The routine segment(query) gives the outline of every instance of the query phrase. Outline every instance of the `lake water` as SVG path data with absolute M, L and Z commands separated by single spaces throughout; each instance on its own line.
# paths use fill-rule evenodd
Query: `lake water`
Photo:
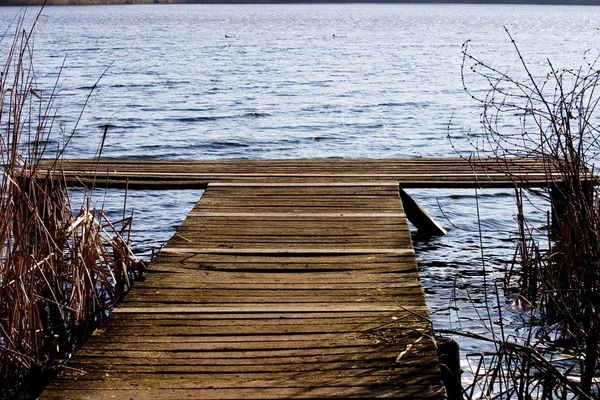
M 103 155 L 114 157 L 177 158 L 201 159 L 218 158 L 403 157 L 455 156 L 457 151 L 468 155 L 467 132 L 479 132 L 481 107 L 464 92 L 461 80 L 461 44 L 470 39 L 473 53 L 498 69 L 522 76 L 518 58 L 503 27 L 509 29 L 536 77 L 548 73 L 547 58 L 560 68 L 575 68 L 582 64 L 584 53 L 600 54 L 600 7 L 486 5 L 334 4 L 330 5 L 182 5 L 49 7 L 43 11 L 35 37 L 36 71 L 41 90 L 49 91 L 66 56 L 55 104 L 63 130 L 70 133 L 91 88 L 108 67 L 93 94 L 68 151 L 68 157 L 93 157 L 106 123 L 110 127 Z M 514 202 L 511 190 L 480 190 L 479 203 L 485 253 L 480 251 L 474 190 L 411 191 L 415 198 L 450 230 L 447 236 L 415 244 L 429 308 L 436 328 L 458 327 L 475 332 L 486 332 L 477 313 L 483 304 L 484 275 L 489 287 L 514 255 Z M 198 198 L 200 191 L 137 192 L 131 192 L 127 203 L 135 209 L 134 248 L 143 255 L 168 238 Z M 0 27 L 4 30 L 20 9 L 0 8 Z M 506 306 L 505 318 L 518 334 L 521 317 Z M 120 191 L 107 193 L 107 208 L 119 209 Z M 508 131 L 519 130 L 517 115 L 502 127 Z M 461 340 L 464 351 L 483 350 L 478 344 Z M 484 82 L 473 80 L 470 87 L 480 91 L 487 90 Z M 4 54 L 9 41 L 5 38 L 0 44 Z M 487 276 L 482 272 L 482 257 L 487 265 Z M 65 141 L 57 131 L 54 143 Z

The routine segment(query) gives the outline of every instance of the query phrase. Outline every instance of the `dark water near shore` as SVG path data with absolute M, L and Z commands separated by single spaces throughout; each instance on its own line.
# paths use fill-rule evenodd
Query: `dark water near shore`
M 573 68 L 582 64 L 584 51 L 599 54 L 600 7 L 444 5 L 235 5 L 50 7 L 43 11 L 36 35 L 36 71 L 41 90 L 49 91 L 66 56 L 55 104 L 63 130 L 70 133 L 91 88 L 110 64 L 92 95 L 66 156 L 71 157 L 93 157 L 106 124 L 110 125 L 104 157 L 200 158 L 422 157 L 449 156 L 472 151 L 466 140 L 467 132 L 479 132 L 480 106 L 464 93 L 460 77 L 461 45 L 469 39 L 474 53 L 498 69 L 520 75 L 519 61 L 502 26 L 509 28 L 534 74 L 543 76 L 548 72 L 547 57 L 559 68 Z M 425 291 L 435 327 L 461 327 L 469 331 L 486 333 L 478 312 L 484 304 L 484 275 L 489 289 L 514 256 L 515 208 L 511 190 L 488 190 L 479 192 L 479 212 L 485 252 L 481 253 L 475 192 L 471 190 L 410 191 L 411 195 L 450 230 L 448 236 L 415 243 Z M 144 256 L 169 237 L 198 198 L 200 191 L 131 192 L 127 201 L 135 213 L 134 249 Z M 109 191 L 106 208 L 120 213 L 122 191 Z M 503 304 L 506 319 L 517 333 L 522 324 L 521 317 Z M 19 9 L 1 8 L 0 23 L 3 32 Z M 519 130 L 517 115 L 501 128 L 509 131 Z M 462 340 L 463 350 L 475 351 L 474 343 Z M 485 84 L 474 82 L 475 90 L 487 90 Z M 55 145 L 66 140 L 57 133 L 53 139 Z M 0 44 L 2 51 L 9 45 L 7 37 Z M 487 265 L 487 275 L 482 271 L 482 258 Z

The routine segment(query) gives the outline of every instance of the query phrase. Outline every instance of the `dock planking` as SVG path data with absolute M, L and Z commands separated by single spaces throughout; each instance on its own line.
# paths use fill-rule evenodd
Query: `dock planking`
M 130 398 L 180 399 L 375 398 L 444 398 L 435 342 L 419 279 L 406 214 L 422 214 L 401 188 L 436 188 L 548 186 L 556 170 L 553 163 L 544 159 L 465 160 L 467 159 L 429 159 L 201 160 L 138 160 L 117 159 L 42 161 L 38 174 L 58 174 L 70 184 L 155 189 L 180 188 L 205 188 L 206 192 L 156 258 L 146 281 L 138 283 L 109 319 L 75 355 L 61 375 L 43 392 L 42 399 L 85 399 Z M 401 198 L 408 200 L 405 211 Z
M 244 181 L 208 181 L 205 193 L 157 257 L 146 280 L 137 284 L 108 320 L 74 356 L 62 374 L 43 392 L 42 399 L 106 399 L 110 398 L 203 399 L 352 398 L 446 398 L 440 374 L 435 342 L 418 274 L 408 225 L 399 194 L 398 182 L 390 181 L 308 183 L 304 180 L 272 183 L 266 175 L 262 180 L 271 184 Z
M 120 187 L 160 189 L 171 188 L 189 188 L 206 187 L 209 183 L 246 185 L 253 182 L 257 187 L 278 186 L 285 188 L 291 181 L 298 187 L 304 185 L 311 187 L 316 183 L 328 184 L 332 187 L 349 183 L 362 183 L 364 187 L 381 183 L 394 182 L 405 188 L 463 188 L 482 187 L 546 186 L 557 171 L 554 161 L 544 158 L 467 159 L 463 158 L 337 159 L 247 160 L 186 160 L 110 159 L 103 158 L 99 160 L 81 159 L 68 159 L 56 164 L 51 160 L 46 160 L 41 163 L 37 173 L 44 174 L 49 172 L 63 176 L 71 184 L 95 184 L 99 187 Z
M 37 173 L 59 175 L 72 185 L 161 189 L 174 188 L 205 188 L 206 192 L 156 258 L 146 281 L 138 283 L 109 319 L 75 355 L 61 375 L 43 392 L 42 399 L 83 399 L 134 398 L 178 399 L 379 398 L 445 398 L 446 394 L 441 381 L 435 342 L 419 279 L 406 214 L 420 230 L 429 231 L 433 223 L 401 188 L 443 188 L 548 186 L 554 182 L 555 164 L 546 159 L 521 158 L 470 160 L 460 158 L 414 159 L 217 160 L 139 160 L 115 159 L 42 161 Z

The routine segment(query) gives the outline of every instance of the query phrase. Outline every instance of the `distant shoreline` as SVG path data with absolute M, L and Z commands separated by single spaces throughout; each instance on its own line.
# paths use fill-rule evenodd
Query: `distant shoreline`
M 467 0 L 344 0 L 246 0 L 48 0 L 46 5 L 108 5 L 131 4 L 329 4 L 376 3 L 435 4 L 519 4 L 542 5 L 600 5 L 600 0 L 576 0 L 572 1 L 560 0 Z M 44 2 L 39 0 L 0 0 L 0 6 L 39 6 Z

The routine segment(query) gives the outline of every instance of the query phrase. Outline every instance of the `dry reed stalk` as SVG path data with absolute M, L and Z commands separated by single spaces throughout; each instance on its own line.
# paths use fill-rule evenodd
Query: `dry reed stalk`
M 56 361 L 80 345 L 126 291 L 131 287 L 133 256 L 127 245 L 131 218 L 125 218 L 116 225 L 109 222 L 101 210 L 92 209 L 87 200 L 77 212 L 73 211 L 66 184 L 54 173 L 39 171 L 39 160 L 47 153 L 46 144 L 50 137 L 53 119 L 51 108 L 54 88 L 47 99 L 36 86 L 31 41 L 34 30 L 24 31 L 22 17 L 18 22 L 6 63 L 0 77 L 0 157 L 3 165 L 0 187 L 0 384 L 5 396 L 10 397 L 32 370 L 44 370 L 56 366 Z M 63 149 L 56 149 L 56 154 L 62 154 Z

